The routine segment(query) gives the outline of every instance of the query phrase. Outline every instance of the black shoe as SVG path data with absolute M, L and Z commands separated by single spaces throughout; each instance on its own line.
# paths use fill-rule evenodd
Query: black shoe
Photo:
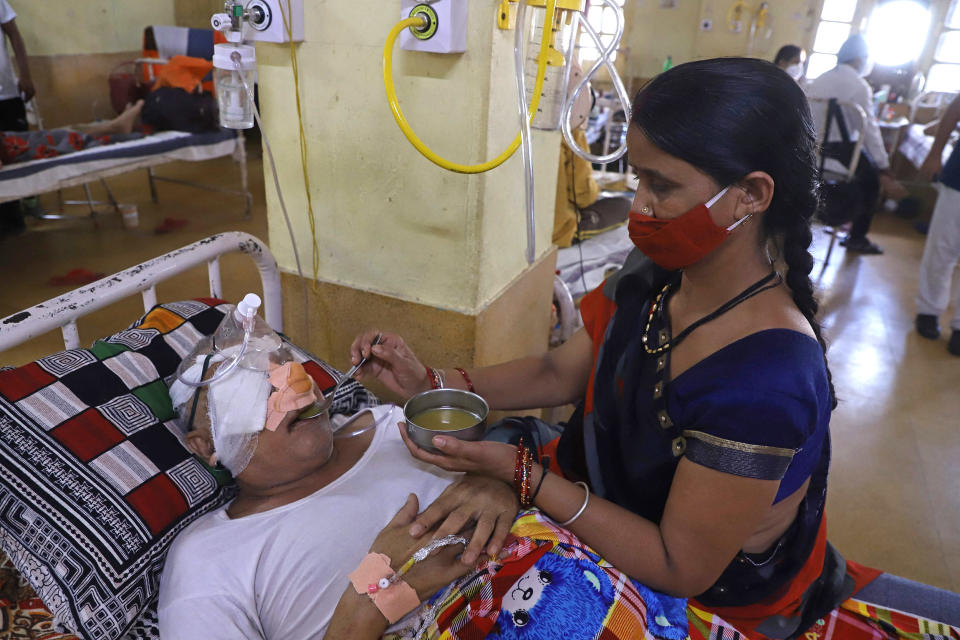
M 956 329 L 952 331 L 952 334 L 948 344 L 948 350 L 951 354 L 956 356 L 960 356 L 960 330 Z
M 883 250 L 877 245 L 871 242 L 866 238 L 849 238 L 845 241 L 841 241 L 841 246 L 845 247 L 847 251 L 868 255 L 878 255 L 883 254 Z
M 926 314 L 917 314 L 915 322 L 917 332 L 923 337 L 931 340 L 935 340 L 939 338 L 941 333 L 937 316 Z

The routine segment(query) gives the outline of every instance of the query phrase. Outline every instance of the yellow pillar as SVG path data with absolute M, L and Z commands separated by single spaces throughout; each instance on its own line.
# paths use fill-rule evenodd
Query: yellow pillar
M 469 176 L 447 172 L 427 161 L 403 137 L 390 114 L 381 79 L 381 55 L 387 31 L 401 17 L 399 0 L 306 0 L 305 42 L 297 45 L 305 133 L 309 146 L 308 162 L 318 250 L 317 287 L 308 282 L 309 339 L 303 321 L 304 295 L 296 273 L 292 247 L 265 159 L 270 243 L 284 273 L 285 322 L 292 337 L 337 366 L 347 364 L 349 342 L 360 329 L 373 326 L 402 333 L 426 362 L 469 365 L 543 351 L 547 344 L 555 253 L 550 242 L 560 136 L 557 132 L 534 132 L 533 151 L 536 166 L 537 260 L 531 267 L 525 261 L 524 189 L 520 153 L 491 173 Z M 497 1 L 470 1 L 467 52 L 445 55 L 395 50 L 394 63 L 397 92 L 407 118 L 424 141 L 442 155 L 469 164 L 497 156 L 519 131 L 512 60 L 513 33 L 496 27 Z M 288 45 L 261 44 L 257 46 L 260 99 L 266 132 L 272 144 L 306 280 L 312 280 L 312 246 L 300 160 L 294 89 Z

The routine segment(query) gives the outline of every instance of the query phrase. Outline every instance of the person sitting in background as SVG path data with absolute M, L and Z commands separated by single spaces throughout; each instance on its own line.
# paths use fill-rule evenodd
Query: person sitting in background
M 904 186 L 891 175 L 889 158 L 883 143 L 874 109 L 872 88 L 864 79 L 871 70 L 868 46 L 863 36 L 856 34 L 846 40 L 837 54 L 837 66 L 814 80 L 807 90 L 808 98 L 823 100 L 835 99 L 840 102 L 854 103 L 862 107 L 867 117 L 863 131 L 864 141 L 862 156 L 858 164 L 854 180 L 860 187 L 862 206 L 853 219 L 849 235 L 841 244 L 849 251 L 870 255 L 883 253 L 882 249 L 867 238 L 868 233 L 881 190 L 888 197 L 898 201 L 909 195 Z M 823 141 L 826 118 L 826 106 L 813 110 L 819 138 Z M 849 127 L 855 120 L 855 115 L 844 107 L 844 119 Z M 841 137 L 837 127 L 832 127 L 829 142 L 839 141 Z
M 930 181 L 939 174 L 938 197 L 932 216 L 920 268 L 917 302 L 916 330 L 923 337 L 934 340 L 940 337 L 939 316 L 946 311 L 950 295 L 953 271 L 960 259 L 960 145 L 955 146 L 946 164 L 942 166 L 942 156 L 946 143 L 960 120 L 960 95 L 951 102 L 939 124 L 933 145 L 920 170 L 920 175 Z M 955 301 L 956 310 L 951 322 L 952 334 L 948 344 L 948 351 L 955 356 L 960 356 L 960 294 Z
M 0 131 L 0 166 L 63 155 L 90 148 L 143 137 L 142 133 L 133 132 L 134 126 L 143 106 L 143 101 L 139 100 L 136 104 L 129 105 L 125 111 L 114 119 L 107 121 L 73 125 L 66 128 L 32 131 Z
M 804 69 L 804 64 L 806 60 L 806 52 L 801 47 L 794 45 L 785 45 L 779 49 L 774 59 L 774 64 L 781 68 L 799 83 L 803 77 Z

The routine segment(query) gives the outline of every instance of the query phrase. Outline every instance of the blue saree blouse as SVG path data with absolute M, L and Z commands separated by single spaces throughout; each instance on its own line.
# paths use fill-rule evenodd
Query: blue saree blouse
M 580 303 L 596 349 L 593 375 L 583 416 L 571 421 L 558 444 L 558 460 L 568 476 L 586 475 L 595 493 L 653 522 L 660 522 L 680 458 L 723 472 L 750 478 L 780 481 L 775 503 L 785 499 L 810 481 L 792 526 L 768 552 L 760 555 L 740 553 L 710 590 L 698 598 L 707 605 L 744 605 L 759 601 L 790 580 L 810 554 L 822 518 L 830 454 L 829 421 L 833 403 L 823 352 L 816 340 L 800 332 L 784 329 L 763 330 L 731 343 L 668 381 L 670 351 L 648 355 L 641 340 L 650 317 L 648 338 L 652 347 L 667 343 L 672 336 L 665 311 L 649 313 L 660 286 L 680 276 L 653 271 L 659 280 L 640 282 L 628 272 L 616 285 L 615 296 L 599 288 Z M 591 307 L 605 309 L 587 319 Z M 697 331 L 710 331 L 709 323 Z

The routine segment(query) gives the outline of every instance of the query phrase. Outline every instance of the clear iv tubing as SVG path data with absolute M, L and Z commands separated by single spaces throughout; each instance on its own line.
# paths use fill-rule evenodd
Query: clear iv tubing
M 251 102 L 257 124 L 260 128 L 265 147 L 268 153 L 277 194 L 290 236 L 298 272 L 302 283 L 304 280 L 296 243 L 291 224 L 280 187 L 273 154 L 265 131 L 262 125 L 259 112 L 253 100 L 252 94 L 246 82 L 242 68 L 240 55 L 236 52 L 230 55 L 237 71 L 247 97 Z M 223 378 L 235 369 L 239 364 L 247 349 L 253 328 L 253 317 L 248 315 L 245 319 L 244 336 L 239 352 L 229 364 L 219 369 L 217 373 L 209 379 L 193 381 L 188 380 L 182 376 L 178 378 L 183 384 L 192 387 L 199 387 L 211 384 Z
M 606 164 L 616 161 L 626 153 L 627 147 L 625 142 L 615 151 L 603 156 L 596 156 L 581 149 L 573 137 L 570 119 L 576 100 L 602 65 L 606 65 L 625 113 L 629 117 L 631 110 L 631 101 L 624 85 L 609 55 L 617 50 L 624 30 L 624 21 L 622 9 L 614 0 L 602 0 L 606 6 L 614 11 L 617 25 L 614 37 L 608 46 L 604 46 L 599 36 L 582 13 L 577 14 L 580 24 L 590 36 L 601 53 L 598 59 L 580 81 L 569 98 L 561 120 L 562 133 L 567 146 L 578 156 L 592 163 L 599 164 Z
M 533 169 L 531 139 L 531 118 L 527 107 L 524 67 L 524 51 L 523 34 L 525 30 L 525 13 L 527 2 L 521 1 L 518 6 L 514 42 L 514 54 L 515 76 L 517 87 L 517 103 L 520 122 L 521 154 L 524 172 L 524 182 L 526 206 L 526 228 L 527 238 L 526 257 L 528 264 L 533 264 L 536 258 L 535 243 L 534 173 Z M 541 44 L 549 41 L 547 28 L 552 28 L 552 24 L 545 21 L 541 37 Z M 531 107 L 535 114 L 541 92 L 535 91 Z M 539 67 L 537 81 L 541 79 Z
M 288 231 L 299 277 L 303 288 L 304 306 L 305 310 L 309 309 L 308 298 L 305 279 L 302 270 L 297 245 L 292 226 L 280 185 L 272 149 L 265 129 L 262 124 L 260 114 L 253 97 L 253 93 L 247 84 L 241 64 L 241 55 L 235 51 L 231 57 L 245 92 L 252 106 L 256 122 L 261 134 L 269 158 L 272 175 L 277 195 Z M 309 343 L 309 318 L 307 318 L 306 326 L 307 330 L 307 339 Z
M 239 352 L 227 366 L 220 368 L 215 375 L 205 380 L 200 379 L 193 381 L 188 380 L 182 375 L 178 377 L 179 381 L 187 386 L 194 388 L 209 385 L 225 377 L 238 366 L 247 349 L 254 324 L 253 315 L 245 317 L 244 337 Z M 203 372 L 201 371 L 201 378 Z
M 392 56 L 396 39 L 407 28 L 424 26 L 423 17 L 403 19 L 390 30 L 385 43 L 383 57 L 383 78 L 388 101 L 397 124 L 408 140 L 422 155 L 438 166 L 457 173 L 473 174 L 486 172 L 499 166 L 512 156 L 521 145 L 522 134 L 518 134 L 507 149 L 497 157 L 484 163 L 473 165 L 460 164 L 441 157 L 420 140 L 407 121 L 400 107 L 394 85 L 392 69 Z M 529 112 L 536 113 L 542 92 L 546 70 L 547 51 L 551 39 L 543 36 L 538 59 L 538 67 L 534 91 Z M 545 35 L 547 34 L 547 26 L 552 25 L 556 11 L 556 0 L 546 0 Z
M 373 413 L 368 410 L 364 410 L 357 413 L 349 419 L 333 432 L 333 438 L 338 439 L 348 438 L 361 435 L 378 427 L 383 418 L 379 420 L 373 419 L 369 425 L 364 426 L 348 431 L 343 431 L 349 426 L 353 424 L 359 418 L 366 413 Z

